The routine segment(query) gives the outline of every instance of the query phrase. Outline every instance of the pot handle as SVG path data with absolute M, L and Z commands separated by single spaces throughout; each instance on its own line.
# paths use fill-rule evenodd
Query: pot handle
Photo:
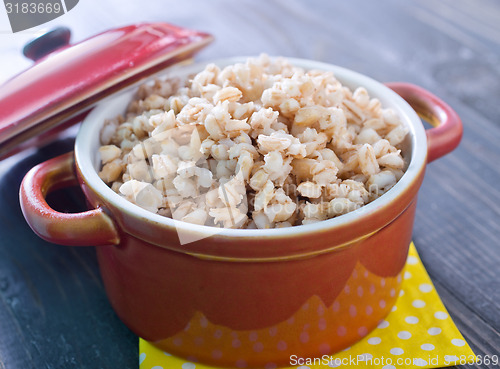
M 54 189 L 72 186 L 78 183 L 74 168 L 74 156 L 72 151 L 40 164 L 31 169 L 23 179 L 20 189 L 20 203 L 23 214 L 29 225 L 38 236 L 50 242 L 70 246 L 94 246 L 118 244 L 119 240 L 118 233 L 112 220 L 100 207 L 89 211 L 78 213 L 63 213 L 56 211 L 49 206 L 45 199 L 47 194 Z
M 393 82 L 385 84 L 397 93 L 410 104 L 420 117 L 432 124 L 434 127 L 426 131 L 428 146 L 428 151 L 427 162 L 431 162 L 447 154 L 455 149 L 460 142 L 462 136 L 463 130 L 461 119 L 455 111 L 446 103 L 428 91 L 418 86 L 408 83 Z

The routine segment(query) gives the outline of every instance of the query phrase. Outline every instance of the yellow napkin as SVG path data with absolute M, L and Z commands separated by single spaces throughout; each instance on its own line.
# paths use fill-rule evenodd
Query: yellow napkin
M 406 368 L 432 368 L 473 363 L 477 360 L 475 355 L 449 316 L 436 291 L 423 265 L 413 244 L 411 244 L 400 296 L 388 317 L 371 333 L 353 346 L 328 358 L 320 357 L 314 362 L 292 359 L 290 368 L 301 369 L 311 369 L 337 367 L 344 368 L 381 368 L 385 369 Z M 140 369 L 215 369 L 214 367 L 192 362 L 173 356 L 158 349 L 140 338 L 139 347 L 139 359 Z

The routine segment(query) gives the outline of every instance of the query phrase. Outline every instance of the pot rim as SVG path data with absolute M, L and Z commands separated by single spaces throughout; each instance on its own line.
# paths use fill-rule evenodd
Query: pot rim
M 349 69 L 331 64 L 304 59 L 292 58 L 285 58 L 294 66 L 306 69 L 316 69 L 333 72 L 338 80 L 352 89 L 360 85 L 366 88 L 371 98 L 375 97 L 380 100 L 384 108 L 391 107 L 397 111 L 403 123 L 409 130 L 411 156 L 408 167 L 400 180 L 386 193 L 377 199 L 352 212 L 330 219 L 311 224 L 283 228 L 263 229 L 232 229 L 198 225 L 177 220 L 150 212 L 127 200 L 116 193 L 101 180 L 96 169 L 100 162 L 97 158 L 97 152 L 92 150 L 92 139 L 100 136 L 100 131 L 105 119 L 110 119 L 121 113 L 130 101 L 137 86 L 128 89 L 99 103 L 84 120 L 77 135 L 75 145 L 75 160 L 86 186 L 100 196 L 107 204 L 140 221 L 146 221 L 178 231 L 195 234 L 202 238 L 212 236 L 235 238 L 269 238 L 295 236 L 302 236 L 313 233 L 322 232 L 344 227 L 351 223 L 360 221 L 396 201 L 418 178 L 425 167 L 427 159 L 427 142 L 425 130 L 418 115 L 408 103 L 393 90 L 372 78 Z M 221 67 L 246 61 L 249 57 L 231 57 L 222 59 L 202 61 L 185 66 L 175 66 L 165 69 L 154 77 L 171 76 L 179 72 L 183 75 L 188 75 L 201 70 L 211 62 Z

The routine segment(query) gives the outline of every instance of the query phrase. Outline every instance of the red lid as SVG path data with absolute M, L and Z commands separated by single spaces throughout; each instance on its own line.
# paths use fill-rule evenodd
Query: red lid
M 0 86 L 0 159 L 28 147 L 32 146 L 77 122 L 101 99 L 149 75 L 189 57 L 211 42 L 213 38 L 208 34 L 163 23 L 133 25 L 104 32 L 76 44 L 61 48 L 36 62 L 33 66 Z

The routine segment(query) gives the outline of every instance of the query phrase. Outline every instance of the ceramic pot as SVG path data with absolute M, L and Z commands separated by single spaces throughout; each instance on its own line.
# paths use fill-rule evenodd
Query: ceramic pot
M 369 333 L 390 311 L 398 296 L 412 231 L 418 191 L 423 179 L 426 164 L 453 150 L 459 143 L 462 132 L 461 120 L 449 106 L 428 92 L 416 86 L 402 83 L 382 84 L 368 77 L 340 67 L 306 60 L 289 59 L 296 66 L 332 71 L 342 83 L 352 88 L 363 86 L 386 107 L 394 108 L 410 130 L 402 150 L 409 164 L 405 174 L 392 189 L 375 201 L 346 215 L 313 224 L 280 229 L 256 230 L 225 229 L 214 232 L 214 228 L 175 221 L 147 211 L 129 202 L 112 191 L 98 176 L 100 162 L 98 157 L 99 133 L 105 119 L 123 112 L 134 93 L 130 91 L 98 105 L 85 119 L 76 140 L 75 151 L 40 164 L 27 174 L 22 184 L 20 195 L 23 212 L 29 224 L 39 236 L 50 242 L 73 246 L 94 245 L 96 249 L 102 277 L 110 301 L 117 314 L 132 331 L 165 351 L 193 360 L 218 366 L 255 367 L 273 367 L 290 364 L 290 356 L 317 357 L 344 349 Z M 44 198 L 54 188 L 79 182 L 92 210 L 76 214 L 59 213 L 50 208 Z M 184 76 L 203 69 L 202 64 L 170 69 L 167 74 Z M 417 112 L 438 125 L 426 132 Z M 243 60 L 235 58 L 215 62 L 221 66 Z M 181 245 L 182 237 L 192 237 L 198 241 Z

